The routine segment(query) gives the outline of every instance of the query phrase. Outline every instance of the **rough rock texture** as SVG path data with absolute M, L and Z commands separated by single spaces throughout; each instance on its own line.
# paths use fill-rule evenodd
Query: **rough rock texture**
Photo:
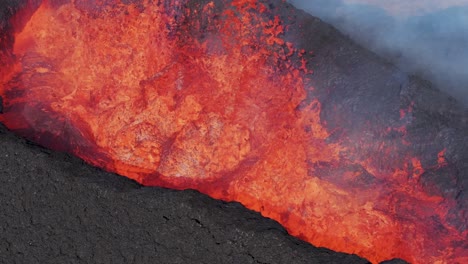
M 237 203 L 226 203 L 215 200 L 194 191 L 175 191 L 158 188 L 145 188 L 125 178 L 101 171 L 65 154 L 53 152 L 34 145 L 13 135 L 0 125 L 0 225 L 0 263 L 231 263 L 369 263 L 354 255 L 338 253 L 322 248 L 317 248 L 289 236 L 279 224 L 245 208 Z

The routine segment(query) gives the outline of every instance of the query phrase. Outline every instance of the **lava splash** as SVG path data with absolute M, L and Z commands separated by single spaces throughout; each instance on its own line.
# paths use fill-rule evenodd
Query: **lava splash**
M 414 263 L 461 263 L 467 260 L 466 231 L 449 221 L 456 201 L 437 192 L 429 192 L 421 179 L 443 169 L 449 176 L 452 172 L 443 147 L 421 158 L 411 147 L 412 143 L 406 136 L 406 120 L 411 119 L 413 103 L 394 111 L 401 123 L 385 126 L 370 123 L 374 136 L 358 137 L 333 131 L 328 124 L 343 119 L 340 115 L 323 117 L 321 100 L 309 79 L 314 77 L 307 65 L 312 51 L 298 49 L 284 37 L 287 27 L 277 13 L 281 1 L 239 0 L 226 1 L 152 0 L 123 1 L 111 0 L 32 1 L 12 18 L 14 37 L 10 47 L 3 41 L 0 94 L 5 102 L 1 120 L 8 128 L 45 146 L 74 154 L 91 164 L 133 179 L 144 185 L 198 190 L 215 198 L 239 202 L 281 223 L 292 234 L 316 245 L 363 256 L 374 262 L 399 257 Z

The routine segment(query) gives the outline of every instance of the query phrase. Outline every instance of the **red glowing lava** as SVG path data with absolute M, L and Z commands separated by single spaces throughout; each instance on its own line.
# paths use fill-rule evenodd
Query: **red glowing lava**
M 419 176 L 428 168 L 421 165 L 420 159 L 409 151 L 400 151 L 396 145 L 383 142 L 354 142 L 347 137 L 331 140 L 326 121 L 321 119 L 321 101 L 305 96 L 314 89 L 306 83 L 310 72 L 306 66 L 305 51 L 296 50 L 293 45 L 282 38 L 285 28 L 283 23 L 263 1 L 251 0 L 217 1 L 133 1 L 106 1 L 77 0 L 44 2 L 17 30 L 11 56 L 3 56 L 12 62 L 2 65 L 0 93 L 4 99 L 4 112 L 0 120 L 13 130 L 51 148 L 68 151 L 95 165 L 131 178 L 145 185 L 183 189 L 192 188 L 219 199 L 237 201 L 281 223 L 290 233 L 315 245 L 360 255 L 374 262 L 399 257 L 414 263 L 455 263 L 467 260 L 464 245 L 467 232 L 461 233 L 444 221 L 452 202 L 424 192 L 418 183 Z M 405 134 L 405 127 L 381 127 L 381 132 Z M 444 150 L 434 157 L 434 166 L 445 166 Z M 381 166 L 381 155 L 388 157 L 388 165 Z M 408 109 L 400 112 L 402 118 L 412 111 Z M 405 144 L 411 144 L 402 136 L 400 140 Z

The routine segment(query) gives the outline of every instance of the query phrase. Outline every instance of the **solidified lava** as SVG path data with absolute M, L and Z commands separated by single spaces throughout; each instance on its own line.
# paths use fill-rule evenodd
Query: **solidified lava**
M 219 199 L 237 201 L 281 223 L 290 233 L 316 245 L 360 255 L 374 262 L 399 257 L 414 263 L 455 263 L 467 260 L 466 239 L 467 231 L 451 219 L 456 201 L 431 185 L 429 178 L 442 172 L 450 177 L 458 173 L 446 158 L 447 148 L 437 148 L 420 155 L 407 131 L 414 119 L 414 102 L 403 103 L 389 114 L 394 122 L 383 125 L 372 116 L 366 117 L 366 129 L 351 130 L 354 120 L 341 113 L 338 103 L 334 113 L 323 114 L 323 93 L 311 86 L 312 72 L 307 65 L 312 51 L 299 49 L 284 37 L 288 29 L 278 13 L 280 1 L 235 0 L 231 1 L 121 1 L 30 1 L 31 15 L 18 15 L 12 20 L 14 39 L 11 49 L 3 53 L 0 94 L 4 99 L 4 111 L 0 119 L 10 129 L 48 147 L 73 153 L 91 164 L 136 180 L 144 185 L 197 190 Z

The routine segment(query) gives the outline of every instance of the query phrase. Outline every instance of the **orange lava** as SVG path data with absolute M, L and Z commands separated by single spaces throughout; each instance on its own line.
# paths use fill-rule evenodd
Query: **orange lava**
M 141 1 L 137 4 L 123 4 L 116 1 L 102 0 L 97 8 L 93 1 L 76 0 L 71 3 L 55 4 L 44 2 L 15 36 L 13 62 L 2 67 L 0 93 L 4 97 L 5 113 L 0 118 L 8 127 L 49 147 L 70 152 L 92 164 L 131 178 L 145 185 L 183 189 L 192 188 L 219 199 L 239 202 L 281 223 L 292 234 L 321 247 L 357 254 L 374 262 L 399 257 L 414 263 L 461 263 L 467 260 L 465 245 L 466 233 L 460 233 L 444 221 L 452 202 L 423 192 L 417 181 L 425 169 L 418 158 L 407 152 L 401 153 L 393 145 L 382 142 L 354 142 L 347 138 L 332 141 L 325 120 L 321 120 L 321 102 L 306 95 L 313 92 L 306 79 L 310 75 L 303 54 L 282 38 L 285 28 L 281 21 L 263 1 L 251 0 L 218 1 L 206 2 L 203 6 L 185 1 Z M 444 149 L 434 157 L 434 166 L 445 166 Z M 382 128 L 383 133 L 405 133 L 405 127 Z M 389 163 L 382 167 L 376 156 L 386 154 Z M 400 110 L 402 118 L 412 110 Z

